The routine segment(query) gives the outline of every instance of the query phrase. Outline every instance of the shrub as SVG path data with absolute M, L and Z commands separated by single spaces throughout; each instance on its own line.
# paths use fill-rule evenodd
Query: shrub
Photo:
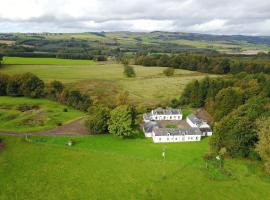
M 89 133 L 94 134 L 103 134 L 108 133 L 108 121 L 110 116 L 109 109 L 105 107 L 97 106 L 99 107 L 92 108 L 90 112 L 90 116 L 88 118 L 85 123 L 85 125 Z
M 135 77 L 136 75 L 134 70 L 133 67 L 132 67 L 128 65 L 124 65 L 124 72 L 123 72 L 125 76 L 130 77 Z
M 173 76 L 175 71 L 175 69 L 171 67 L 169 67 L 167 68 L 162 72 L 167 76 Z

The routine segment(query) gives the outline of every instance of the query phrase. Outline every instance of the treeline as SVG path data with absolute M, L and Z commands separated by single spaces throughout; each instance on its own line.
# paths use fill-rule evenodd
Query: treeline
M 158 54 L 154 54 L 150 55 L 144 54 L 136 54 L 134 61 L 136 65 L 150 66 L 154 66 L 171 67 L 180 69 L 184 69 L 208 73 L 223 74 L 231 73 L 235 74 L 241 72 L 254 73 L 258 73 L 262 72 L 266 73 L 270 73 L 270 61 L 266 60 L 240 60 L 232 59 L 222 56 L 218 56 L 212 57 L 200 54 L 195 54 L 188 53 L 184 54 L 178 54 L 172 55 L 162 54 L 164 55 Z
M 83 111 L 87 111 L 92 104 L 92 102 L 89 96 L 82 94 L 76 90 L 70 90 L 66 89 L 62 83 L 58 81 L 54 81 L 47 85 L 45 85 L 43 81 L 33 74 L 31 73 L 27 73 L 19 74 L 11 76 L 4 74 L 0 74 L 0 96 L 8 96 L 19 97 L 21 96 L 33 98 L 48 98 L 55 101 L 71 106 L 79 110 Z
M 212 151 L 217 153 L 222 149 L 226 149 L 227 154 L 234 157 L 247 157 L 255 159 L 262 158 L 270 167 L 270 154 L 265 154 L 265 149 L 269 149 L 270 141 L 264 142 L 269 138 L 270 130 L 266 131 L 266 126 L 270 127 L 266 122 L 270 116 L 270 76 L 262 73 L 258 74 L 253 74 L 241 73 L 236 75 L 232 75 L 228 77 L 216 78 L 206 78 L 200 81 L 195 81 L 187 85 L 179 100 L 172 101 L 173 106 L 186 105 L 190 105 L 193 107 L 205 107 L 206 110 L 212 114 L 216 122 L 214 126 L 214 133 L 210 140 L 210 146 Z M 263 129 L 267 134 L 261 133 Z

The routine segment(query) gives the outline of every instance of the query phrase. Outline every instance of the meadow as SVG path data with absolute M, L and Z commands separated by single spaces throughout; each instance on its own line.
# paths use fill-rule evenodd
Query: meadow
M 208 139 L 192 143 L 162 144 L 154 144 L 148 139 L 122 139 L 103 135 L 105 136 L 73 137 L 75 145 L 71 147 L 66 145 L 70 137 L 30 137 L 30 142 L 26 142 L 23 137 L 15 136 L 1 136 L 6 145 L 4 149 L 0 150 L 0 200 L 13 199 L 35 199 L 39 200 L 46 199 L 145 199 L 202 199 L 233 200 L 270 199 L 270 178 L 263 175 L 259 163 L 246 160 L 229 159 L 225 160 L 225 169 L 230 171 L 230 176 L 224 176 L 216 169 L 206 170 L 202 155 L 208 150 Z M 166 158 L 162 158 L 161 153 L 165 148 Z
M 31 72 L 37 75 L 47 83 L 54 80 L 59 80 L 66 84 L 67 86 L 75 88 L 87 93 L 97 100 L 107 103 L 115 101 L 119 92 L 128 91 L 130 100 L 135 103 L 146 106 L 153 106 L 157 104 L 167 104 L 174 98 L 178 98 L 185 85 L 192 80 L 199 80 L 207 76 L 216 76 L 197 72 L 178 69 L 175 70 L 175 75 L 172 77 L 166 77 L 163 73 L 164 67 L 153 67 L 133 66 L 136 73 L 136 78 L 126 78 L 123 74 L 123 67 L 121 64 L 107 63 L 103 63 L 81 64 L 79 60 L 77 64 L 57 64 L 51 65 L 41 64 L 39 65 L 34 63 L 43 63 L 42 58 L 33 58 L 35 62 L 21 65 L 11 64 L 11 63 L 3 66 L 0 70 L 1 73 L 14 74 L 27 72 Z M 29 61 L 29 58 L 19 58 L 18 62 L 15 58 L 11 58 L 17 62 L 24 63 Z M 64 63 L 70 62 L 63 59 Z
M 3 64 L 7 64 L 24 65 L 41 65 L 39 64 L 46 65 L 55 65 L 59 64 L 64 65 L 71 65 L 76 64 L 74 65 L 81 64 L 92 64 L 96 63 L 95 61 L 91 60 L 79 60 L 67 59 L 49 58 L 32 58 L 12 57 L 4 57 L 3 60 Z
M 36 131 L 47 130 L 69 122 L 73 120 L 77 119 L 81 117 L 85 114 L 70 107 L 54 102 L 44 99 L 33 99 L 21 97 L 0 97 L 0 131 L 25 132 L 31 132 Z M 66 108 L 67 112 L 64 112 Z

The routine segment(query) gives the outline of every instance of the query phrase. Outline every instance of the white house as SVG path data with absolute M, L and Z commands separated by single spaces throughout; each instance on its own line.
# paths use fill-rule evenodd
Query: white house
M 183 142 L 200 141 L 201 139 L 202 134 L 199 128 L 154 128 L 152 134 L 152 138 L 154 143 L 158 143 L 175 142 Z
M 147 137 L 152 137 L 152 133 L 155 128 L 161 128 L 161 124 L 160 126 L 157 122 L 153 121 L 148 121 L 150 122 L 146 122 L 142 125 L 144 126 L 142 127 L 146 138 Z
M 144 114 L 143 117 L 144 121 L 146 122 L 160 120 L 182 120 L 183 115 L 182 114 L 181 110 L 179 109 L 168 108 L 164 109 L 160 108 L 156 108 L 158 109 L 153 110 L 149 113 Z
M 198 128 L 201 130 L 203 136 L 210 136 L 212 135 L 212 131 L 211 127 L 207 124 L 208 123 L 200 119 L 193 114 L 191 114 L 187 116 L 186 121 L 191 127 Z

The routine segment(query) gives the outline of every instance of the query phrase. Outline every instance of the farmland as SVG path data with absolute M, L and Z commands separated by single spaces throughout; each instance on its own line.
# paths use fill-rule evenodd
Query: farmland
M 2 136 L 7 147 L 0 152 L 0 174 L 1 178 L 0 185 L 0 199 L 73 199 L 220 199 L 246 199 L 269 199 L 270 179 L 262 174 L 260 166 L 256 162 L 233 159 L 227 159 L 224 167 L 231 172 L 231 177 L 225 177 L 215 170 L 211 171 L 206 170 L 202 156 L 208 149 L 208 139 L 195 143 L 167 144 L 153 144 L 149 139 L 142 139 L 124 140 L 110 136 L 76 137 L 74 146 L 70 147 L 66 146 L 68 137 L 32 137 L 30 143 L 17 136 Z M 166 147 L 166 160 L 162 159 L 161 152 Z
M 51 65 L 38 65 L 34 63 L 41 63 L 44 58 L 36 58 L 32 60 L 28 58 L 7 58 L 7 64 L 19 62 L 24 63 L 28 62 L 28 65 L 14 65 L 16 64 L 4 65 L 0 70 L 1 73 L 14 74 L 28 72 L 34 73 L 47 83 L 54 80 L 60 80 L 68 86 L 78 89 L 89 94 L 94 98 L 104 102 L 110 102 L 115 101 L 117 94 L 122 91 L 128 91 L 130 99 L 132 102 L 145 105 L 149 105 L 164 104 L 169 102 L 174 98 L 179 97 L 180 94 L 185 85 L 192 80 L 197 79 L 201 79 L 207 76 L 216 76 L 202 73 L 178 69 L 175 70 L 175 75 L 172 77 L 166 77 L 163 73 L 164 67 L 152 67 L 134 66 L 136 74 L 136 78 L 126 78 L 123 74 L 123 67 L 121 64 L 113 63 L 101 63 L 81 64 L 79 60 L 77 64 L 63 64 L 63 63 Z M 65 63 L 70 62 L 60 58 Z
M 84 113 L 78 111 L 72 108 L 48 100 L 42 99 L 38 99 L 7 97 L 0 97 L 0 131 L 25 132 L 29 132 L 45 130 L 53 128 L 58 125 L 63 124 L 76 119 L 84 115 Z M 67 112 L 63 112 L 66 107 Z

